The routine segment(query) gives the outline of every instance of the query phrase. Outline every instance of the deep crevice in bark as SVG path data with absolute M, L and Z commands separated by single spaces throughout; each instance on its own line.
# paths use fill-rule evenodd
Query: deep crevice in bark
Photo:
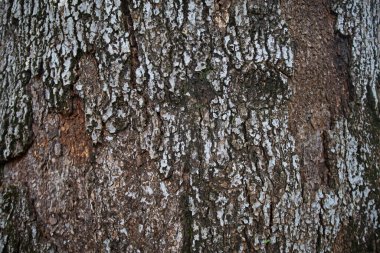
M 131 9 L 132 8 L 131 4 L 132 4 L 130 0 L 121 0 L 121 10 L 124 15 L 124 25 L 126 30 L 129 34 L 129 43 L 131 52 L 130 67 L 131 67 L 130 76 L 131 84 L 132 88 L 136 87 L 136 70 L 139 66 L 140 64 L 138 55 L 139 55 L 138 43 L 136 37 Z

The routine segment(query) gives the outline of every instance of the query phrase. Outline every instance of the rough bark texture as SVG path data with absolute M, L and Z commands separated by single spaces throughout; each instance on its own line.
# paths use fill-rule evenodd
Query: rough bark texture
M 0 246 L 1 252 L 378 252 L 380 247 L 378 211 L 380 203 L 380 114 L 378 98 L 380 94 L 380 3 L 376 0 L 303 1 L 249 0 L 87 0 L 5 0 L 0 2 Z

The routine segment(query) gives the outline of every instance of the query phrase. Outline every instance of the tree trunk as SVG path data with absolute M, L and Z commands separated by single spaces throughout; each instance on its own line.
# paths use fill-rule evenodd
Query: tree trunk
M 380 3 L 376 0 L 303 1 L 251 0 L 49 0 L 2 0 L 0 7 L 0 252 L 379 252 L 380 160 L 380 113 L 378 100 L 380 93 Z

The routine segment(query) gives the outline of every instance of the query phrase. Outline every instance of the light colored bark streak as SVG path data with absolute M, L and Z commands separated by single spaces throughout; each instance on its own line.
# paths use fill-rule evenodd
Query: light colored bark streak
M 380 22 L 380 9 L 377 2 L 372 0 L 359 1 L 355 0 L 351 1 L 343 0 L 337 2 L 333 8 L 338 16 L 336 28 L 342 35 L 348 36 L 352 39 L 350 72 L 356 95 L 360 100 L 363 110 L 365 105 L 369 99 L 373 99 L 373 106 L 374 106 L 378 116 L 379 114 L 378 100 L 380 68 L 379 64 L 380 52 L 380 40 L 379 36 Z

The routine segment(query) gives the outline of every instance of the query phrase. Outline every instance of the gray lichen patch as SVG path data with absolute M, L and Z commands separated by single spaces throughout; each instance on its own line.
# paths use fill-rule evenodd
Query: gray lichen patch
M 5 90 L 9 82 L 13 87 L 21 72 L 26 71 L 33 77 L 41 75 L 44 82 L 45 97 L 51 110 L 60 112 L 71 113 L 72 107 L 73 85 L 78 79 L 77 71 L 78 61 L 83 53 L 91 51 L 96 47 L 97 57 L 100 63 L 98 68 L 103 69 L 108 66 L 101 74 L 102 82 L 107 87 L 109 82 L 112 86 L 119 81 L 110 78 L 110 72 L 117 71 L 117 67 L 108 68 L 109 63 L 113 59 L 119 63 L 125 63 L 130 52 L 128 38 L 128 32 L 124 30 L 121 20 L 120 2 L 108 6 L 103 13 L 101 2 L 86 1 L 82 2 L 75 1 L 45 2 L 31 0 L 29 1 L 3 1 L 1 16 L 1 43 L 2 57 L 1 61 L 2 73 L 1 79 Z M 2 103 L 5 111 L 10 110 L 4 108 L 15 99 L 4 96 Z M 23 95 L 26 93 L 17 85 L 15 92 L 7 90 L 9 94 L 19 93 Z
M 28 91 L 28 87 L 30 79 L 30 72 L 26 71 L 20 73 L 16 76 L 8 75 L 4 74 L 6 70 L 2 69 L 0 76 L 1 83 L 0 90 L 0 119 L 1 117 L 0 126 L 0 162 L 6 161 L 12 158 L 16 157 L 25 152 L 32 142 L 32 113 L 30 92 Z M 4 50 L 2 55 L 5 55 Z
M 355 102 L 359 103 L 363 109 L 369 101 L 379 117 L 379 94 L 380 58 L 380 41 L 379 37 L 380 9 L 376 0 L 371 0 L 361 1 L 355 0 L 351 1 L 341 0 L 334 4 L 333 9 L 337 16 L 336 29 L 341 35 L 350 37 L 351 50 L 350 51 L 351 58 L 350 67 L 351 81 L 354 88 L 355 98 Z
M 22 67 L 29 70 L 32 76 L 42 74 L 45 86 L 45 97 L 50 108 L 65 112 L 71 112 L 74 85 L 78 79 L 78 64 L 82 55 L 94 51 L 99 75 L 97 82 L 101 89 L 96 95 L 104 100 L 101 104 L 94 105 L 95 98 L 86 95 L 86 109 L 89 113 L 98 107 L 101 115 L 87 115 L 87 123 L 88 129 L 95 143 L 102 141 L 98 132 L 105 126 L 109 140 L 114 133 L 125 127 L 122 123 L 126 118 L 130 101 L 145 99 L 133 93 L 147 93 L 149 100 L 161 101 L 169 95 L 174 101 L 185 99 L 187 90 L 203 91 L 195 85 L 210 86 L 201 94 L 208 94 L 207 103 L 211 101 L 211 95 L 229 87 L 228 69 L 232 67 L 249 73 L 257 69 L 264 70 L 268 67 L 289 76 L 292 65 L 293 54 L 290 47 L 285 23 L 278 18 L 276 3 L 257 5 L 247 2 L 228 4 L 207 2 L 205 6 L 197 2 L 191 2 L 176 9 L 177 3 L 170 1 L 163 3 L 148 1 L 144 3 L 139 1 L 133 3 L 109 2 L 103 12 L 102 2 L 86 2 L 69 1 L 56 4 L 48 2 L 44 5 L 38 1 L 16 1 L 12 3 L 6 1 L 2 4 L 8 12 L 3 14 L 3 31 L 12 31 L 23 40 L 10 40 L 13 47 L 7 49 L 9 55 L 15 55 L 18 51 Z M 211 22 L 205 22 L 200 18 L 203 13 L 208 16 Z M 222 19 L 224 28 L 220 30 Z M 5 32 L 1 39 L 6 40 Z M 6 75 L 11 74 L 5 70 Z

